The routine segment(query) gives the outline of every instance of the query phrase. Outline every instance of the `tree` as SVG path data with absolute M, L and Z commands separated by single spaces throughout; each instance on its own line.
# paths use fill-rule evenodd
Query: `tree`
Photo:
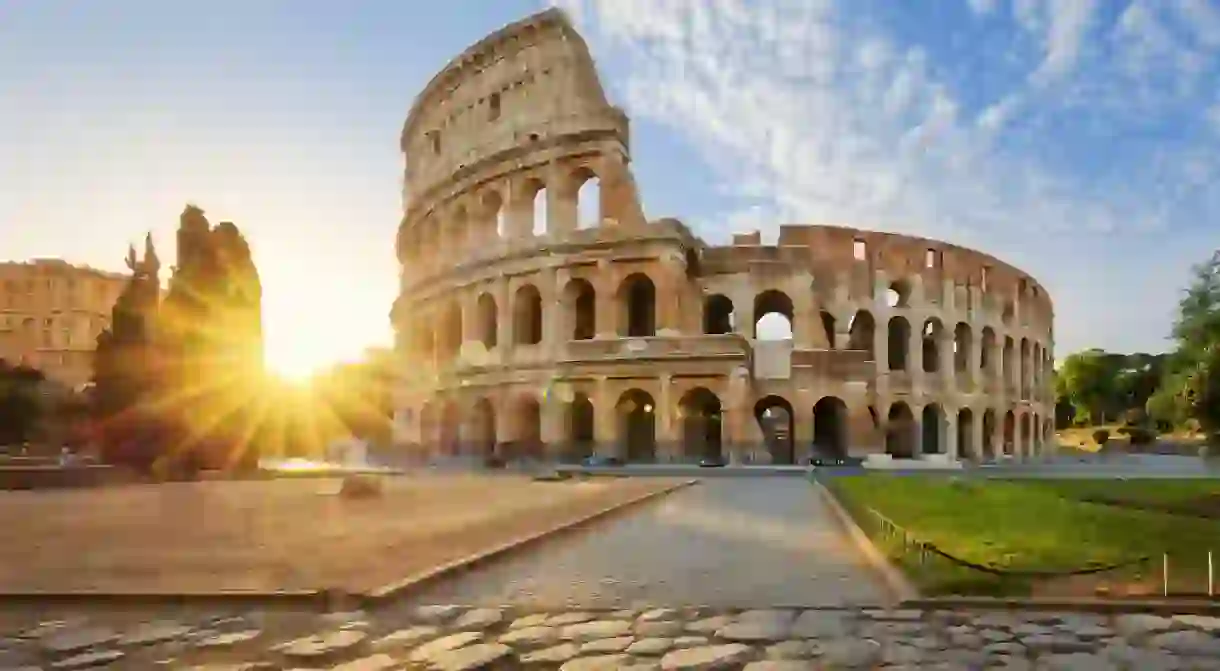
M 1113 409 L 1113 401 L 1117 392 L 1115 363 L 1112 356 L 1099 349 L 1091 349 L 1067 356 L 1057 374 L 1056 380 L 1057 394 L 1067 400 L 1076 409 L 1075 416 L 1079 419 L 1085 420 L 1095 424 L 1105 423 L 1107 409 Z
M 32 439 L 34 432 L 44 414 L 44 404 L 40 402 L 41 388 L 45 380 L 43 372 L 21 365 L 14 366 L 0 358 L 0 445 L 16 445 L 24 443 Z
M 1158 411 L 1178 418 L 1187 417 L 1195 420 L 1215 440 L 1220 438 L 1220 249 L 1207 261 L 1192 268 L 1193 280 L 1179 304 L 1178 314 L 1171 333 L 1177 347 L 1170 357 L 1156 404 Z

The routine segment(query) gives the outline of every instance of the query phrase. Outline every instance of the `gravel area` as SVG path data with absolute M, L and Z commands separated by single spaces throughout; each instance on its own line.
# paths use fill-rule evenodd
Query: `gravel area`
M 544 548 L 501 560 L 437 585 L 418 596 L 421 603 L 522 604 L 545 608 L 580 607 L 625 608 L 637 603 L 698 604 L 734 607 L 880 605 L 888 596 L 810 484 L 802 478 L 712 478 L 582 532 L 549 542 Z
M 1061 612 L 945 611 L 844 609 L 729 609 L 655 606 L 626 609 L 533 610 L 514 607 L 468 607 L 435 604 L 389 614 L 356 612 L 313 616 L 287 629 L 263 613 L 222 614 L 193 620 L 155 619 L 116 626 L 105 621 L 30 621 L 0 633 L 0 668 L 34 670 L 99 668 L 116 669 L 195 669 L 199 671 L 244 671 L 289 669 L 473 671 L 477 669 L 646 670 L 672 671 L 702 669 L 782 671 L 809 669 L 1034 669 L 1052 671 L 1220 669 L 1220 618 L 1193 616 L 1118 615 L 1106 616 Z
M 220 590 L 302 590 L 339 587 L 353 592 L 368 589 L 587 515 L 608 506 L 675 485 L 676 480 L 652 478 L 553 482 L 534 482 L 522 475 L 423 475 L 383 477 L 384 494 L 377 498 L 357 500 L 337 497 L 339 479 L 180 483 L 65 491 L 0 492 L 0 527 L 13 542 L 0 543 L 0 591 L 198 592 Z

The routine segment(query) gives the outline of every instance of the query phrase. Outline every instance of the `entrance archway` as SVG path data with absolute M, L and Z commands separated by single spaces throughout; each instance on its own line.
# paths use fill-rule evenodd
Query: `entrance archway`
M 568 404 L 567 413 L 568 444 L 566 458 L 574 463 L 593 455 L 595 443 L 594 424 L 594 410 L 592 402 L 588 396 L 579 392 L 574 395 L 573 400 Z
M 722 408 L 719 398 L 711 391 L 703 387 L 697 387 L 687 392 L 680 401 L 682 421 L 683 456 L 690 461 L 705 459 L 722 459 Z
M 983 415 L 982 440 L 981 458 L 985 461 L 991 461 L 996 458 L 997 452 L 995 443 L 996 425 L 997 424 L 995 410 L 991 408 L 987 408 Z
M 886 453 L 895 458 L 913 458 L 916 453 L 916 440 L 913 413 L 905 402 L 898 402 L 891 405 L 887 415 L 886 436 Z
M 979 456 L 978 451 L 978 447 L 974 443 L 974 419 L 972 411 L 968 408 L 963 408 L 958 411 L 957 430 L 957 441 L 959 458 L 964 458 L 970 460 L 977 460 Z
M 494 408 L 489 400 L 485 398 L 479 398 L 473 408 L 473 423 L 475 435 L 473 448 L 480 457 L 486 459 L 494 456 L 496 452 L 496 421 Z
M 922 412 L 921 424 L 922 446 L 922 454 L 938 454 L 942 452 L 943 414 L 939 405 L 933 403 L 925 406 Z
M 756 404 L 754 410 L 755 417 L 759 424 L 772 464 L 795 464 L 795 456 L 793 447 L 794 423 L 794 414 L 791 404 L 783 397 L 771 395 L 760 399 Z
M 645 273 L 633 273 L 624 279 L 618 290 L 618 300 L 620 304 L 620 335 L 628 337 L 647 337 L 656 335 L 656 289 L 651 279 Z
M 845 458 L 848 454 L 848 446 L 847 423 L 848 413 L 846 403 L 837 397 L 828 396 L 821 399 L 816 403 L 813 409 L 814 433 L 814 453 L 825 458 Z
M 1003 434 L 1003 454 L 1007 456 L 1012 457 L 1016 455 L 1015 440 L 1016 442 L 1016 423 L 1014 414 L 1012 410 L 1006 412 L 1004 417 Z
M 622 394 L 616 406 L 620 429 L 619 435 L 623 453 L 628 462 L 637 463 L 648 463 L 656 461 L 656 439 L 655 402 L 651 395 L 641 389 L 630 389 Z

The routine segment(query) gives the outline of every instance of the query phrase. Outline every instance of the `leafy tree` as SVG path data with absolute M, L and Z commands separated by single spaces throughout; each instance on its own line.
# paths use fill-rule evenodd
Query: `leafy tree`
M 1165 377 L 1155 405 L 1158 411 L 1179 420 L 1184 416 L 1193 419 L 1215 439 L 1220 437 L 1220 251 L 1215 251 L 1209 260 L 1193 267 L 1193 280 L 1179 304 L 1178 314 L 1171 334 L 1177 346 L 1170 358 Z
M 40 401 L 41 387 L 45 380 L 42 372 L 22 365 L 13 366 L 0 358 L 0 445 L 13 444 L 20 444 L 30 440 L 43 415 L 44 406 Z
M 1107 409 L 1113 407 L 1113 400 L 1117 394 L 1116 370 L 1112 356 L 1099 349 L 1091 349 L 1067 356 L 1057 374 L 1056 380 L 1057 394 L 1073 405 L 1077 418 L 1096 424 L 1105 423 Z

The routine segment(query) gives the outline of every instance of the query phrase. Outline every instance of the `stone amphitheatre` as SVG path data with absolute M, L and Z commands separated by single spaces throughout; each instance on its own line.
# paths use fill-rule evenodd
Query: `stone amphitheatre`
M 764 244 L 759 232 L 734 235 L 730 245 L 709 245 L 677 219 L 647 219 L 630 170 L 629 118 L 609 102 L 586 44 L 562 11 L 552 9 L 507 26 L 467 49 L 433 77 L 413 103 L 400 138 L 405 158 L 404 215 L 396 238 L 402 285 L 391 314 L 404 373 L 396 395 L 395 442 L 431 456 L 498 456 L 570 461 L 592 455 L 617 457 L 630 462 L 686 462 L 715 457 L 731 463 L 799 464 L 814 456 L 863 456 L 873 463 L 937 463 L 1037 456 L 1052 440 L 1053 305 L 1035 278 L 989 255 L 936 240 L 834 226 L 783 225 L 776 245 Z M 791 339 L 758 339 L 757 320 L 778 312 L 791 323 Z

